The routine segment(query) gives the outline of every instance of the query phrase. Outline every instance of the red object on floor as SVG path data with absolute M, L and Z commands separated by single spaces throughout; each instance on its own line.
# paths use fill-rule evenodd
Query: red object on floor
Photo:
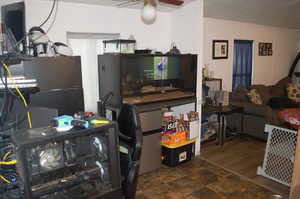
M 278 115 L 278 119 L 283 122 L 289 124 L 292 128 L 297 129 L 299 129 L 300 125 L 300 108 L 290 108 L 288 109 L 284 109 L 284 110 L 279 112 Z

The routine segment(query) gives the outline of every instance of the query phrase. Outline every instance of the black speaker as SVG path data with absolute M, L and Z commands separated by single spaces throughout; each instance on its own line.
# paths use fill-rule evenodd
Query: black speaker
M 120 173 L 116 131 L 117 133 L 117 127 L 115 123 L 111 123 L 97 128 L 80 129 L 76 129 L 65 132 L 58 132 L 53 128 L 49 127 L 30 129 L 25 131 L 15 132 L 12 137 L 15 148 L 17 163 L 17 171 L 19 184 L 24 193 L 24 198 L 28 199 L 61 198 L 74 198 L 78 199 L 89 198 L 105 198 L 108 193 L 114 192 L 120 189 Z

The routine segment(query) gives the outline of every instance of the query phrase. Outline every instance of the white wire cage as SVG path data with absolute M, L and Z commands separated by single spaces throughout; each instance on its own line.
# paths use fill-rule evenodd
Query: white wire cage
M 293 170 L 297 140 L 298 132 L 293 130 L 286 129 L 271 125 L 265 125 L 265 132 L 268 133 L 268 137 L 265 154 L 264 158 L 263 165 L 258 167 L 257 174 L 265 177 L 285 185 L 290 186 L 292 179 Z

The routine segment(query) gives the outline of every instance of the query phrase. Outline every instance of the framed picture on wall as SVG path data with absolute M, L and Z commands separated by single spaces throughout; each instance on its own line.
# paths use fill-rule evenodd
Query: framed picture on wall
M 213 40 L 213 59 L 228 59 L 228 40 Z
M 259 48 L 259 56 L 272 56 L 273 54 L 272 43 L 264 43 L 260 42 L 258 46 Z

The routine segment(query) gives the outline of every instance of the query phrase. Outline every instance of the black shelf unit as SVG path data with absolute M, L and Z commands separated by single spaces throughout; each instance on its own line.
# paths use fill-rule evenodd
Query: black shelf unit
M 139 173 L 141 174 L 155 170 L 161 167 L 161 121 L 161 108 L 169 108 L 181 105 L 194 103 L 196 107 L 196 90 L 197 68 L 197 55 L 187 54 L 178 55 L 144 54 L 106 54 L 98 56 L 99 72 L 99 78 L 100 100 L 111 91 L 113 96 L 107 107 L 112 112 L 112 119 L 116 119 L 121 107 L 122 103 L 128 103 L 128 98 L 137 100 L 131 102 L 137 106 L 137 110 L 141 120 L 141 127 L 143 135 L 143 148 L 141 156 L 141 164 Z M 155 64 L 157 59 L 168 58 L 168 67 L 179 67 L 179 72 L 166 77 L 174 77 L 165 79 L 153 78 L 156 72 L 151 73 Z M 185 93 L 190 93 L 193 95 L 177 95 L 175 90 L 162 93 L 160 89 L 165 85 L 169 85 L 171 87 L 180 88 L 179 92 Z M 149 93 L 141 92 L 146 86 L 158 88 L 158 93 Z M 127 80 L 133 80 L 138 80 L 132 84 L 129 82 L 131 89 L 128 89 L 128 84 Z M 143 99 L 150 97 L 153 101 L 147 101 Z M 177 76 L 177 80 L 173 79 Z M 167 96 L 172 95 L 172 98 Z M 141 99 L 141 102 L 137 102 Z

